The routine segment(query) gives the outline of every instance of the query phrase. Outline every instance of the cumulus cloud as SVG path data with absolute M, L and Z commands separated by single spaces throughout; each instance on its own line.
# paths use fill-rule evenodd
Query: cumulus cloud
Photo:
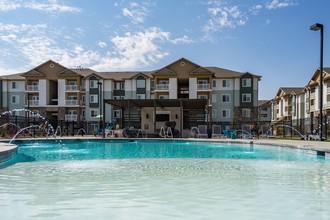
M 165 42 L 170 41 L 170 33 L 164 31 L 159 28 L 151 27 L 144 31 L 133 33 L 128 32 L 123 36 L 114 36 L 111 40 L 114 46 L 114 51 L 110 53 L 109 51 L 106 56 L 101 58 L 98 64 L 92 66 L 93 69 L 105 71 L 112 70 L 127 70 L 145 67 L 157 62 L 161 59 L 169 54 L 168 52 L 162 50 L 158 44 L 160 42 Z
M 272 0 L 272 1 L 266 4 L 266 8 L 270 10 L 275 9 L 283 8 L 295 5 L 297 4 L 296 1 L 292 0 Z
M 42 2 L 38 1 L 39 2 L 28 0 L 23 0 L 25 1 L 17 0 L 0 0 L 0 11 L 8 12 L 9 11 L 15 10 L 20 8 L 36 10 L 48 13 L 74 13 L 82 11 L 79 8 L 65 5 L 63 4 L 58 3 L 58 0 L 47 0 Z

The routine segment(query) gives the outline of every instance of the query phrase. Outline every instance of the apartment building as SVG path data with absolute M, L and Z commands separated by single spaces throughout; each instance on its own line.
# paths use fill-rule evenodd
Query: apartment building
M 132 125 L 151 132 L 155 131 L 167 121 L 175 121 L 179 129 L 189 129 L 193 124 L 202 123 L 215 123 L 223 125 L 223 129 L 228 128 L 234 124 L 250 124 L 258 121 L 258 86 L 261 76 L 229 70 L 217 67 L 203 67 L 184 58 L 181 58 L 160 69 L 151 71 L 113 72 L 99 72 L 86 68 L 68 68 L 50 60 L 26 72 L 1 77 L 0 105 L 1 111 L 16 109 L 28 109 L 41 115 L 50 120 L 56 121 L 95 122 L 96 126 L 99 116 L 105 121 L 114 121 L 122 127 Z M 22 111 L 15 114 L 27 114 Z
M 305 87 L 293 88 L 280 88 L 276 96 L 271 102 L 272 115 L 271 122 L 273 126 L 284 125 L 288 125 L 293 127 L 303 133 L 315 133 L 318 129 L 320 125 L 319 121 L 320 107 L 319 102 L 320 104 L 320 69 L 317 69 Z M 330 68 L 324 68 L 323 75 L 323 92 L 322 96 L 323 102 L 323 123 L 326 129 L 330 131 L 328 122 L 330 118 Z

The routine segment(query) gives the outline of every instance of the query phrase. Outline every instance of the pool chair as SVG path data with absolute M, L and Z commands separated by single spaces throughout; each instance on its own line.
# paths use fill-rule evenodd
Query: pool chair
M 208 138 L 207 127 L 207 125 L 198 125 L 198 131 L 197 138 Z
M 220 125 L 212 125 L 212 138 L 221 138 L 223 136 L 222 132 L 221 127 Z

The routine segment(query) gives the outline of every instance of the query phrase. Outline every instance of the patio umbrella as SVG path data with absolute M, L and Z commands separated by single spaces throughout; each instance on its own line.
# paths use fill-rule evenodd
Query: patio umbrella
M 93 118 L 99 119 L 102 119 L 103 117 L 103 115 L 98 115 Z

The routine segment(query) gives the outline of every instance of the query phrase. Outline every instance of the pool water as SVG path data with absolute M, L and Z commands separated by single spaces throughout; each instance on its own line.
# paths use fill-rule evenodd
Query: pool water
M 201 142 L 125 141 L 122 146 L 119 141 L 108 142 L 98 141 L 96 142 L 64 142 L 51 145 L 44 143 L 21 143 L 18 151 L 19 155 L 12 163 L 0 170 L 0 201 L 1 219 L 170 219 L 330 219 L 330 164 L 328 158 L 320 158 L 309 152 L 279 147 L 209 143 Z

